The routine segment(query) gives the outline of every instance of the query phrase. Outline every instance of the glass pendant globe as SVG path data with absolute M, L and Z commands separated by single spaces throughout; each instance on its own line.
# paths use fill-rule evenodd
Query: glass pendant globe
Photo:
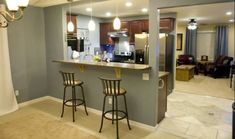
M 119 30 L 121 27 L 121 22 L 119 18 L 117 17 L 116 17 L 113 22 L 113 27 L 115 30 Z
M 95 22 L 91 19 L 88 24 L 88 27 L 89 31 L 94 31 L 95 29 Z
M 19 3 L 15 0 L 6 0 L 7 8 L 8 6 L 9 11 L 18 11 L 19 7 L 18 6 Z
M 73 25 L 72 21 L 69 21 L 67 26 L 68 32 L 73 32 L 74 30 L 74 23 Z

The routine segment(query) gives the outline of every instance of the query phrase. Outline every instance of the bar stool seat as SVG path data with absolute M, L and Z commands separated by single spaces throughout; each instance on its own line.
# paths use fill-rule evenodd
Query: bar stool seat
M 74 80 L 74 82 L 70 83 L 70 81 L 66 81 L 65 80 L 64 85 L 69 86 L 78 86 L 83 84 L 83 82 L 79 80 Z
M 61 74 L 63 78 L 64 92 L 63 97 L 63 101 L 61 117 L 63 117 L 64 111 L 64 106 L 72 107 L 73 121 L 74 122 L 75 122 L 75 118 L 74 114 L 76 110 L 77 111 L 76 107 L 82 105 L 84 105 L 86 115 L 88 115 L 88 112 L 87 112 L 85 99 L 83 86 L 81 85 L 83 85 L 83 81 L 77 80 L 74 78 L 74 73 L 72 72 L 66 72 L 60 71 Z M 72 98 L 70 99 L 66 99 L 66 89 L 67 87 L 71 87 L 72 89 Z M 81 89 L 82 98 L 77 98 L 76 95 L 76 86 L 80 87 Z
M 114 89 L 107 88 L 106 90 L 105 88 L 105 92 L 103 93 L 105 93 L 109 96 L 115 95 L 114 92 L 119 92 L 118 91 L 118 89 L 116 89 L 116 91 L 114 91 Z M 120 90 L 119 94 L 116 95 L 122 95 L 126 94 L 126 90 L 122 88 L 120 88 Z M 112 92 L 112 94 L 108 94 L 107 92 Z
M 125 95 L 127 91 L 123 88 L 120 87 L 120 85 L 121 79 L 109 79 L 100 77 L 101 83 L 102 81 L 103 89 L 104 98 L 103 103 L 102 116 L 100 128 L 99 132 L 101 132 L 103 125 L 103 119 L 111 120 L 113 125 L 114 121 L 116 121 L 116 127 L 117 139 L 119 139 L 119 132 L 118 125 L 118 121 L 124 119 L 126 117 L 129 130 L 131 130 L 130 124 L 129 123 L 128 112 L 127 108 L 126 97 Z M 112 109 L 110 110 L 105 110 L 105 104 L 107 96 L 112 97 Z M 118 96 L 123 96 L 124 100 L 125 111 L 123 110 L 119 110 L 118 105 Z M 112 118 L 108 117 L 107 114 L 110 114 L 108 113 L 112 114 Z M 115 104 L 115 108 L 114 106 Z

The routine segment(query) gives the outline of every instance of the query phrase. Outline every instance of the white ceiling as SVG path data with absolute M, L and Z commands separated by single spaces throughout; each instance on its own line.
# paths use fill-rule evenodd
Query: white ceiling
M 234 2 L 229 2 L 225 3 L 221 3 L 205 5 L 201 5 L 182 7 L 173 8 L 161 9 L 161 13 L 177 13 L 177 20 L 179 24 L 187 24 L 190 18 L 195 18 L 199 24 L 225 23 L 229 23 L 228 20 L 230 19 L 234 19 L 234 12 L 233 14 L 229 16 L 228 16 L 224 14 L 228 11 L 234 11 Z M 148 15 L 148 13 L 145 13 L 141 12 L 142 7 L 143 8 L 148 8 L 148 6 L 149 0 L 93 0 L 93 16 L 103 18 L 113 18 L 116 14 L 116 6 L 118 6 L 118 15 L 122 17 L 138 16 L 143 15 Z M 81 4 L 76 3 L 72 4 L 72 12 L 74 13 L 86 15 L 90 15 L 90 13 L 86 11 L 86 8 L 91 7 L 90 2 L 92 0 L 72 0 L 75 2 L 77 1 L 81 2 Z M 62 4 L 67 3 L 67 0 L 30 0 L 30 4 L 39 7 L 46 7 L 54 5 Z M 133 6 L 129 7 L 126 7 L 125 4 L 128 1 L 133 2 Z M 106 12 L 110 12 L 113 14 L 109 17 L 105 16 Z
M 64 4 L 69 2 L 66 0 L 29 0 L 29 4 L 37 7 L 47 7 L 55 5 Z M 77 1 L 81 1 L 79 0 L 73 0 L 74 2 Z
M 221 3 L 205 5 L 200 5 L 183 7 L 171 8 L 165 9 L 161 9 L 160 12 L 163 13 L 170 13 L 172 12 L 177 13 L 177 20 L 179 24 L 186 24 L 190 21 L 188 20 L 193 18 L 196 19 L 199 24 L 212 24 L 229 23 L 229 21 L 227 20 L 234 19 L 234 2 L 228 2 L 226 3 Z M 229 11 L 233 12 L 233 14 L 228 16 L 227 14 L 225 13 Z
M 143 8 L 148 8 L 148 0 L 106 0 L 108 1 L 97 2 L 92 4 L 93 10 L 93 16 L 103 18 L 108 18 L 116 16 L 116 5 L 118 8 L 118 14 L 120 17 L 124 17 L 140 15 L 146 15 L 149 13 L 144 13 L 140 10 Z M 85 15 L 90 15 L 90 13 L 86 11 L 86 8 L 91 7 L 91 4 L 89 3 L 87 4 L 80 5 L 74 6 L 72 8 L 72 12 L 75 13 L 79 13 Z M 125 4 L 128 1 L 133 3 L 134 4 L 130 7 L 126 7 Z M 113 14 L 109 17 L 105 16 L 106 12 L 110 12 Z

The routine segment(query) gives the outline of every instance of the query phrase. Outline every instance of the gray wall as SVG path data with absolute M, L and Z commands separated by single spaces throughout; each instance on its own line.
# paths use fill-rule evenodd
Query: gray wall
M 87 66 L 84 73 L 81 73 L 78 66 L 76 65 L 63 64 L 53 63 L 52 60 L 63 59 L 64 47 L 65 42 L 63 42 L 63 34 L 66 30 L 66 25 L 63 23 L 65 19 L 65 13 L 62 7 L 58 6 L 59 7 L 50 7 L 45 9 L 46 44 L 48 75 L 48 87 L 50 95 L 58 98 L 62 98 L 63 90 L 62 80 L 61 76 L 58 71 L 61 70 L 70 71 L 74 71 L 79 79 L 84 81 L 84 86 L 86 95 L 87 105 L 92 108 L 100 110 L 102 109 L 103 96 L 101 86 L 101 82 L 96 78 L 100 76 L 109 77 L 114 77 L 114 69 L 112 68 L 93 67 Z M 155 100 L 155 91 L 157 87 L 155 84 L 155 74 L 154 70 L 139 71 L 131 70 L 122 70 L 122 86 L 128 91 L 127 96 L 128 102 L 128 106 L 130 117 L 130 119 L 150 125 L 155 126 L 155 119 L 154 115 L 156 107 Z M 142 81 L 142 73 L 144 72 L 151 73 L 151 77 L 149 81 Z
M 23 19 L 19 21 L 13 22 L 9 24 L 8 30 L 9 48 L 11 67 L 13 81 L 14 89 L 20 91 L 20 95 L 17 98 L 18 102 L 22 102 L 30 100 L 47 95 L 47 83 L 46 60 L 45 42 L 44 21 L 44 14 L 42 8 L 28 7 L 25 12 Z

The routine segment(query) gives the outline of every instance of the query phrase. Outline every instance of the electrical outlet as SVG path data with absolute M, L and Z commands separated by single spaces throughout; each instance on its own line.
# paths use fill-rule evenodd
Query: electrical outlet
M 20 94 L 19 90 L 15 90 L 15 95 L 18 96 L 19 96 L 19 92 Z
M 109 98 L 108 101 L 109 104 L 112 104 L 112 98 Z
M 143 78 L 142 76 L 143 80 L 149 80 L 149 73 L 143 73 Z

